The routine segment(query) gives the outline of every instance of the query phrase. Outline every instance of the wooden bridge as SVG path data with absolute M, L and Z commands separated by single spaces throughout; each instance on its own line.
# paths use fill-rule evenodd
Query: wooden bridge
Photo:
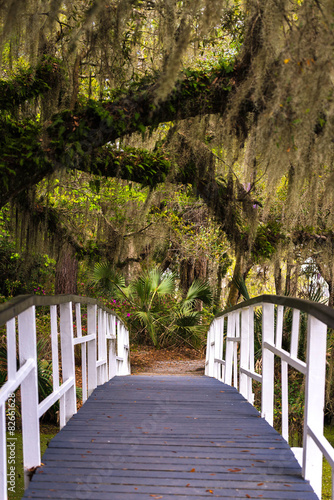
M 127 330 L 118 318 L 93 300 L 63 296 L 59 297 L 27 297 L 1 307 L 0 324 L 7 323 L 8 349 L 8 380 L 0 391 L 1 454 L 0 461 L 1 498 L 7 499 L 6 401 L 17 387 L 21 387 L 24 460 L 26 473 L 37 467 L 23 498 L 56 499 L 163 499 L 246 498 L 315 500 L 321 496 L 322 455 L 334 466 L 334 451 L 323 435 L 323 415 L 326 359 L 326 325 L 334 326 L 334 314 L 330 308 L 288 298 L 263 296 L 226 311 L 214 320 L 208 334 L 206 377 L 129 376 L 129 343 Z M 35 308 L 50 306 L 51 339 L 53 348 L 53 393 L 38 403 L 37 389 Z M 301 454 L 289 447 L 286 440 L 288 429 L 287 402 L 288 364 L 306 376 L 304 446 Z M 61 430 L 51 442 L 41 461 L 39 446 L 39 417 L 59 399 Z M 274 356 L 281 357 L 282 409 L 282 436 L 273 429 Z M 76 413 L 74 345 L 81 345 L 84 406 Z M 261 307 L 262 366 L 254 367 L 254 324 L 258 316 Z M 307 333 L 308 350 L 306 361 L 298 359 L 300 335 L 302 331 L 300 315 L 309 315 Z M 290 308 L 292 312 L 290 351 L 282 348 L 284 311 Z M 249 402 L 253 400 L 253 380 L 262 385 L 261 415 Z M 20 367 L 16 367 L 16 336 L 18 336 Z

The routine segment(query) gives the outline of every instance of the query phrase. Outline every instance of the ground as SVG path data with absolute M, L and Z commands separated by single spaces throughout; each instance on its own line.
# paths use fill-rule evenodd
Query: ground
M 186 347 L 170 349 L 156 349 L 152 347 L 144 346 L 132 346 L 130 351 L 131 361 L 131 373 L 134 375 L 188 375 L 198 376 L 204 374 L 205 358 L 204 352 L 197 351 Z

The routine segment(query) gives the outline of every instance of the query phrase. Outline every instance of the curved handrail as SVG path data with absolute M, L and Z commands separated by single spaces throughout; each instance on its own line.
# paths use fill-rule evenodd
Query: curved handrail
M 269 303 L 297 309 L 310 315 L 334 329 L 334 309 L 326 305 L 303 299 L 287 297 L 288 296 L 265 295 L 261 295 L 240 303 L 229 308 L 224 309 L 223 311 L 216 314 L 214 319 L 218 318 L 237 310 L 240 310 L 246 307 L 255 306 L 256 304 L 260 305 L 263 303 Z
M 121 318 L 112 309 L 107 308 L 100 300 L 84 296 L 80 296 L 71 294 L 56 295 L 52 296 L 42 295 L 34 295 L 20 295 L 11 299 L 8 301 L 0 304 L 0 326 L 2 326 L 12 318 L 23 312 L 32 306 L 47 306 L 58 305 L 70 302 L 77 303 L 84 305 L 95 305 L 99 307 L 109 314 L 112 314 L 125 326 Z

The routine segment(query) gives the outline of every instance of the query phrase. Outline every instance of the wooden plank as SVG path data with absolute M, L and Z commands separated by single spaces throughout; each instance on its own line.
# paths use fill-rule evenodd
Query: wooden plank
M 30 485 L 23 498 L 63 499 L 87 498 L 97 500 L 138 500 L 154 498 L 172 499 L 245 498 L 316 500 L 316 496 L 307 482 L 302 479 L 300 467 L 286 442 L 235 389 L 210 378 L 132 376 L 128 377 L 116 377 L 94 391 L 83 406 L 51 442 L 42 459 L 44 465 L 37 470 Z

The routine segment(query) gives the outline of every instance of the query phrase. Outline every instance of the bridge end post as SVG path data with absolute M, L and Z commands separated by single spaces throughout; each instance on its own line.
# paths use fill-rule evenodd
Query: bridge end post
M 20 366 L 22 366 L 29 360 L 33 360 L 33 367 L 30 372 L 21 383 L 21 402 L 22 424 L 23 458 L 25 487 L 27 487 L 30 481 L 29 474 L 29 469 L 40 465 L 41 461 L 40 442 L 40 431 L 38 409 L 38 385 L 37 352 L 36 326 L 35 315 L 35 305 L 18 315 L 19 343 L 19 350 Z

